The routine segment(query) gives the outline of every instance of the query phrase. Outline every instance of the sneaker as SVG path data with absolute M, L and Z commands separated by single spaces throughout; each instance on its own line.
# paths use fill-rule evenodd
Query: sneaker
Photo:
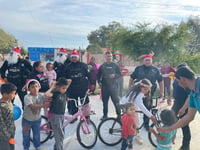
M 141 135 L 136 135 L 135 138 L 136 142 L 140 145 L 144 144 L 143 143 L 143 139 L 139 136 Z
M 102 116 L 100 120 L 102 120 L 100 121 L 107 119 L 105 118 L 109 118 L 106 116 Z
M 165 99 L 164 99 L 159 102 L 161 103 L 165 103 Z
M 190 147 L 188 146 L 182 146 L 178 149 L 181 150 L 190 150 Z

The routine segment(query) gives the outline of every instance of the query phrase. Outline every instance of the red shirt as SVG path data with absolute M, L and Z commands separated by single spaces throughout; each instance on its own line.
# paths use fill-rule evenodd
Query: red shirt
M 162 69 L 161 67 L 161 71 L 160 69 L 161 74 L 169 74 L 170 72 L 174 72 L 175 74 L 175 69 L 171 67 L 166 67 L 168 68 L 163 67 Z M 164 81 L 166 82 L 170 82 L 170 78 L 168 77 L 164 77 Z
M 135 130 L 132 130 L 131 126 L 136 126 L 136 119 L 134 117 L 127 114 L 124 114 L 121 119 L 122 123 L 122 136 L 123 138 L 127 138 L 129 134 L 130 135 L 135 135 Z

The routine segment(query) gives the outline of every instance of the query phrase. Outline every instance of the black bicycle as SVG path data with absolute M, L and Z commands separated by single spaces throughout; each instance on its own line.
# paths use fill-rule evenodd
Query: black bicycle
M 101 142 L 109 146 L 113 146 L 119 144 L 121 142 L 122 138 L 121 125 L 122 127 L 121 121 L 120 119 L 114 118 L 110 117 L 112 118 L 107 118 L 101 121 L 101 122 L 98 127 L 98 135 Z M 153 98 L 153 105 L 150 110 L 151 111 L 153 115 L 158 116 L 158 110 L 157 105 L 158 107 L 158 102 L 159 98 L 157 97 L 158 98 Z M 157 143 L 155 136 L 154 137 L 153 133 L 148 132 L 148 137 L 151 144 L 155 147 L 156 147 Z M 142 121 L 137 129 L 137 134 L 138 132 L 139 134 L 140 128 L 141 130 L 145 123 L 146 122 Z M 136 113 L 143 114 L 143 112 L 141 111 L 136 111 Z M 149 126 L 155 128 L 156 126 L 152 123 L 153 124 Z M 159 123 L 161 122 L 159 121 L 158 121 Z

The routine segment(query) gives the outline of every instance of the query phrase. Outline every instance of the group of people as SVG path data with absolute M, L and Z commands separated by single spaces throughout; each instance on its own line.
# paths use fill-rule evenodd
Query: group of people
M 74 99 L 83 98 L 90 87 L 90 92 L 94 93 L 96 83 L 96 79 L 101 89 L 102 93 L 103 113 L 102 120 L 108 118 L 108 102 L 110 97 L 114 105 L 117 116 L 122 122 L 122 130 L 123 140 L 121 149 L 124 150 L 128 147 L 132 150 L 132 140 L 136 132 L 138 116 L 134 112 L 135 108 L 140 108 L 144 113 L 145 128 L 149 131 L 155 134 L 159 142 L 158 149 L 166 148 L 170 150 L 175 133 L 175 129 L 182 127 L 184 138 L 180 150 L 189 150 L 189 146 L 191 137 L 190 132 L 189 123 L 194 117 L 199 107 L 198 96 L 200 85 L 199 80 L 188 66 L 183 64 L 177 67 L 177 70 L 171 69 L 167 61 L 165 68 L 160 70 L 152 64 L 152 54 L 142 55 L 143 64 L 136 67 L 130 76 L 129 85 L 129 89 L 126 97 L 129 101 L 125 105 L 126 113 L 121 117 L 119 90 L 118 81 L 122 76 L 119 66 L 113 62 L 113 57 L 111 51 L 105 52 L 105 62 L 97 69 L 95 65 L 94 60 L 88 65 L 80 61 L 77 49 L 72 50 L 70 57 L 67 55 L 67 51 L 63 48 L 58 52 L 54 63 L 46 63 L 46 69 L 44 69 L 44 64 L 40 61 L 34 62 L 32 66 L 27 60 L 20 58 L 20 48 L 18 47 L 12 49 L 1 68 L 1 77 L 8 83 L 1 85 L 1 91 L 2 97 L 0 101 L 0 124 L 4 124 L 0 131 L 0 136 L 5 138 L 0 139 L 0 150 L 14 150 L 14 145 L 9 143 L 10 139 L 14 138 L 15 128 L 13 119 L 12 104 L 10 101 L 13 101 L 16 91 L 22 103 L 23 112 L 22 125 L 23 142 L 24 150 L 28 150 L 30 146 L 30 130 L 33 129 L 33 143 L 36 150 L 40 149 L 40 138 L 39 129 L 41 121 L 40 114 L 41 108 L 50 107 L 51 117 L 50 119 L 54 133 L 55 141 L 54 150 L 63 150 L 63 142 L 64 138 L 63 123 L 66 104 L 69 114 L 73 115 L 79 110 L 76 107 L 75 102 L 71 101 L 67 102 L 67 96 Z M 172 108 L 175 111 L 165 110 L 161 113 L 161 118 L 165 126 L 157 129 L 161 132 L 168 132 L 171 134 L 159 134 L 155 131 L 149 128 L 149 118 L 156 124 L 156 118 L 151 114 L 150 110 L 152 103 L 152 98 L 154 95 L 158 84 L 160 88 L 160 96 L 164 97 L 165 93 L 168 92 L 168 105 L 171 105 L 171 100 L 170 85 L 172 80 L 168 80 L 169 75 L 176 77 L 173 84 L 173 96 L 175 100 L 174 104 Z M 51 104 L 43 103 L 46 98 L 51 98 Z M 177 123 L 177 114 L 182 118 Z M 87 96 L 85 104 L 89 103 L 89 99 Z M 186 89 L 190 89 L 190 94 Z M 93 69 L 87 66 L 92 66 Z

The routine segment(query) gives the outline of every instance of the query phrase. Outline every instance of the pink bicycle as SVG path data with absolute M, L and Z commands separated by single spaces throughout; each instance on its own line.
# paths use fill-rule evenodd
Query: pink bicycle
M 84 105 L 86 99 L 88 95 L 87 93 L 84 98 L 76 100 L 76 99 L 69 98 L 69 100 L 70 100 L 74 101 L 77 108 L 78 108 L 78 112 L 76 114 L 72 115 L 65 115 L 64 128 L 71 122 L 75 119 L 80 117 L 80 121 L 77 126 L 76 133 L 76 134 L 79 144 L 85 148 L 90 149 L 96 144 L 97 138 L 97 129 L 95 124 L 92 120 L 85 117 L 90 115 L 93 113 L 90 111 L 90 107 L 88 103 Z M 48 117 L 42 116 L 42 122 L 40 128 L 41 143 L 43 143 L 47 141 L 52 138 L 53 138 L 53 131 L 51 125 L 52 124 L 48 121 L 49 115 L 46 116 Z

